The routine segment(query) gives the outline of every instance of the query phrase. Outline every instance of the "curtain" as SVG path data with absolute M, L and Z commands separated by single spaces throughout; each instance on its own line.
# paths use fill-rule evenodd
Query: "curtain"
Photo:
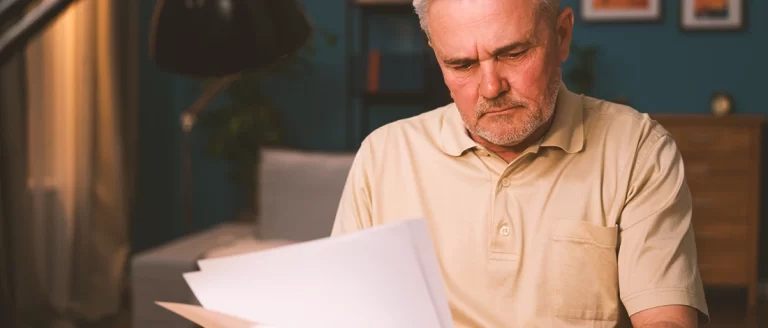
M 10 250 L 7 234 L 10 227 L 8 227 L 5 218 L 3 206 L 3 187 L 0 185 L 0 317 L 7 321 L 7 325 L 12 327 L 16 324 L 9 324 L 15 320 L 14 313 L 12 308 L 13 298 L 10 289 L 11 283 L 12 285 L 9 269 L 10 263 L 8 250 Z M 3 172 L 3 162 L 0 160 L 0 172 Z M 1 150 L 0 152 L 0 158 L 4 158 Z M 3 125 L 0 119 L 0 128 Z M 0 183 L 2 183 L 2 178 L 0 178 Z
M 126 276 L 130 245 L 129 221 L 133 199 L 137 98 L 137 2 L 121 0 L 78 0 L 28 43 L 25 53 L 26 99 L 25 141 L 14 141 L 26 144 L 25 171 L 20 177 L 24 192 L 5 194 L 6 204 L 27 204 L 24 215 L 12 217 L 15 237 L 11 242 L 15 271 L 11 278 L 17 316 L 27 327 L 43 327 L 64 323 L 100 323 L 120 313 L 126 289 Z
M 16 300 L 25 301 L 25 297 L 33 295 L 39 295 L 39 290 L 34 287 L 38 284 L 30 283 L 30 279 L 13 279 L 14 277 L 23 276 L 29 274 L 24 267 L 13 265 L 15 259 L 24 259 L 27 254 L 28 249 L 20 249 L 12 247 L 17 240 L 13 237 L 25 232 L 24 219 L 27 215 L 26 180 L 27 159 L 26 152 L 26 100 L 25 85 L 24 56 L 20 54 L 13 57 L 0 67 L 0 269 L 0 296 L 2 309 L 0 313 L 3 323 L 11 327 L 16 327 L 15 318 Z M 29 285 L 24 294 L 13 295 L 18 283 Z
M 8 321 L 14 321 L 12 306 L 12 296 L 10 290 L 11 280 L 9 269 L 10 262 L 9 259 L 9 252 L 10 248 L 8 240 L 8 231 L 10 227 L 5 219 L 3 204 L 3 191 L 4 187 L 1 185 L 4 180 L 0 176 L 0 317 Z M 0 160 L 0 172 L 4 171 L 3 161 Z M 0 159 L 4 159 L 3 154 L 4 152 L 0 148 Z M 2 119 L 0 116 L 0 129 L 2 129 Z M 2 143 L 2 136 L 0 136 L 0 143 Z M 0 111 L 2 111 L 1 106 Z

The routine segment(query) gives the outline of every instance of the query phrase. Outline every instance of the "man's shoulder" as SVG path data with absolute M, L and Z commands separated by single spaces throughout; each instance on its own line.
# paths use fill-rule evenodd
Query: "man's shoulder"
M 610 141 L 617 142 L 624 144 L 634 141 L 639 142 L 638 146 L 649 144 L 653 144 L 661 138 L 669 136 L 668 131 L 648 114 L 639 111 L 631 106 L 596 98 L 584 96 L 584 122 L 588 136 L 610 142 Z
M 387 123 L 375 129 L 365 138 L 364 143 L 370 145 L 374 145 L 380 147 L 398 144 L 403 141 L 426 141 L 430 143 L 435 143 L 439 138 L 440 132 L 449 116 L 456 111 L 455 103 L 451 103 L 419 114 Z

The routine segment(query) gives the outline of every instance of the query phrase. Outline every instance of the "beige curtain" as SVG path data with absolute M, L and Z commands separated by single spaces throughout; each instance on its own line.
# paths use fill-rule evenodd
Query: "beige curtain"
M 30 42 L 26 51 L 28 110 L 28 176 L 31 234 L 26 245 L 21 240 L 15 247 L 30 247 L 33 256 L 22 264 L 34 268 L 36 282 L 42 289 L 46 299 L 41 302 L 27 301 L 34 308 L 22 309 L 31 315 L 44 303 L 55 320 L 99 321 L 119 312 L 125 287 L 125 275 L 130 248 L 129 218 L 132 203 L 135 136 L 135 117 L 137 100 L 136 1 L 114 0 L 79 0 L 74 3 L 42 33 Z

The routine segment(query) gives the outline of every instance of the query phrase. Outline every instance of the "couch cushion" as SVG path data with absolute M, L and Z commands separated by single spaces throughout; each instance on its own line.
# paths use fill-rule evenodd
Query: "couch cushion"
M 283 239 L 297 241 L 306 241 L 329 236 L 344 186 L 354 158 L 354 153 L 330 153 L 268 148 L 262 150 L 262 158 L 259 167 L 259 237 L 263 239 Z

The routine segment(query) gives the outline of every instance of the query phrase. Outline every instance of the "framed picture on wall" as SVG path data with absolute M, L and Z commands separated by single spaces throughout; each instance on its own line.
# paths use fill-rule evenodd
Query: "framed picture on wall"
M 744 29 L 745 0 L 681 0 L 681 26 L 683 30 L 694 31 L 736 31 Z
M 661 20 L 661 0 L 581 0 L 581 13 L 582 19 L 586 22 L 653 22 Z

